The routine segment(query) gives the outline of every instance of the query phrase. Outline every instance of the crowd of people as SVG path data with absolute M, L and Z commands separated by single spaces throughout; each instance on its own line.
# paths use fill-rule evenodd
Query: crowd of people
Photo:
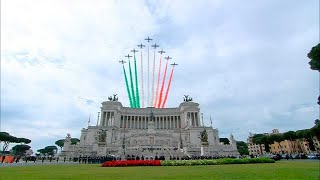
M 71 162 L 75 163 L 92 164 L 100 164 L 106 162 L 106 161 L 121 160 L 121 157 L 116 157 L 111 155 L 108 155 L 104 156 L 85 156 L 69 157 L 67 158 L 66 156 L 62 158 L 49 156 L 47 157 L 40 157 L 32 156 L 26 157 L 16 156 L 14 157 L 12 162 L 18 163 L 21 160 L 26 162 L 36 162 L 37 160 L 42 162 Z M 190 157 L 186 156 L 180 157 L 170 156 L 169 160 L 191 160 L 206 159 L 210 159 L 231 158 L 236 158 L 238 157 L 232 156 L 192 156 Z M 163 155 L 159 156 L 154 156 L 147 157 L 135 155 L 126 155 L 124 160 L 166 160 L 164 156 Z M 284 158 L 279 155 L 273 155 L 280 159 L 282 158 L 285 159 L 297 159 L 297 157 L 293 157 L 290 153 L 290 155 L 287 154 Z M 248 157 L 254 158 L 255 156 L 252 155 Z M 299 156 L 299 159 L 303 158 L 303 156 Z M 2 158 L 2 162 L 0 163 L 3 163 L 4 158 Z M 269 157 L 272 158 L 276 158 L 274 157 Z

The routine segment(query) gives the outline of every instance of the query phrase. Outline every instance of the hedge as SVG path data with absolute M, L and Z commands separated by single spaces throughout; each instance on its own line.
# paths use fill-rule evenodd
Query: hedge
M 239 164 L 260 163 L 273 163 L 276 161 L 275 160 L 267 158 L 250 158 L 238 159 L 226 158 L 224 159 L 210 159 L 190 160 L 161 160 L 163 161 L 157 160 L 134 160 L 114 161 L 108 161 L 102 164 L 102 167 L 106 167 L 133 166 L 181 166 L 202 165 L 212 165 L 233 164 Z

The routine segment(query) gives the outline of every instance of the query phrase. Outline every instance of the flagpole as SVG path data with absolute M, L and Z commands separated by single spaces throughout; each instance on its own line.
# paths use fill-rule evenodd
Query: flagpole
M 88 123 L 88 127 L 89 127 L 91 115 L 91 114 L 90 112 Z
M 205 127 L 204 125 L 203 114 L 202 112 L 201 114 L 202 122 L 202 126 Z

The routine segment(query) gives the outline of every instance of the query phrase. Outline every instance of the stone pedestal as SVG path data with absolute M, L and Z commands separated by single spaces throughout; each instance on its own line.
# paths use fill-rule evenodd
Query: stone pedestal
M 209 153 L 209 146 L 208 142 L 202 142 L 201 145 L 201 156 L 211 155 Z

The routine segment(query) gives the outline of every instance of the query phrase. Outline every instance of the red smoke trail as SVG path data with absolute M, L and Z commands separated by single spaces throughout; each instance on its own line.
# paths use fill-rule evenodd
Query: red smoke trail
M 172 79 L 174 68 L 173 66 L 170 76 L 169 83 L 168 82 L 167 90 L 165 95 L 165 99 L 164 100 L 161 108 L 164 108 L 164 106 L 168 97 L 168 94 L 170 87 Z
M 154 107 L 156 107 L 159 96 L 159 91 L 158 93 L 160 81 L 160 75 L 162 60 L 162 53 L 160 56 L 160 60 L 158 73 L 158 77 L 156 91 L 156 97 L 154 103 Z
M 165 68 L 165 72 L 163 78 L 162 84 L 160 92 L 158 104 L 157 108 L 159 108 L 161 105 L 162 99 L 162 95 L 165 81 L 166 77 L 167 70 L 168 60 L 167 60 Z

